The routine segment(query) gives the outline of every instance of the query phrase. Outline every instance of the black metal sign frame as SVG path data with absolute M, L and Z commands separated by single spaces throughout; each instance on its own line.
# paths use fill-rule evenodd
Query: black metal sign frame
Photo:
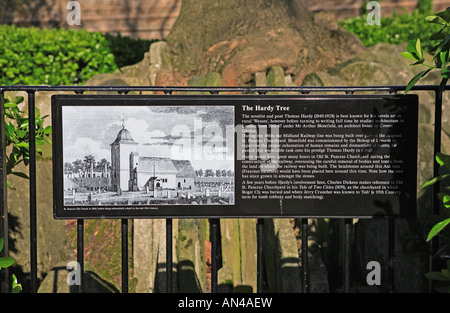
M 213 218 L 240 217 L 369 217 L 384 216 L 405 217 L 415 215 L 416 189 L 418 99 L 416 95 L 194 95 L 146 96 L 53 95 L 52 100 L 54 217 L 60 219 L 87 218 Z M 168 147 L 180 153 L 176 155 L 167 155 Z M 82 156 L 93 156 L 96 162 L 90 162 Z

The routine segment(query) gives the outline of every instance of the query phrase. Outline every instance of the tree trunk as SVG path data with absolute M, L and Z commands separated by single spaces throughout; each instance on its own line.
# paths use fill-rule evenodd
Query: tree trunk
M 337 61 L 345 60 L 363 49 L 357 38 L 344 31 L 333 22 L 333 27 L 329 27 L 330 20 L 320 24 L 315 22 L 315 17 L 307 9 L 300 0 L 183 0 L 180 14 L 167 39 L 174 68 L 186 76 L 205 75 L 209 72 L 218 72 L 223 75 L 231 74 L 235 81 L 225 81 L 232 85 L 248 84 L 254 77 L 254 73 L 267 70 L 274 65 L 281 66 L 287 74 L 297 77 L 306 75 L 309 70 L 315 70 L 319 67 L 335 65 Z

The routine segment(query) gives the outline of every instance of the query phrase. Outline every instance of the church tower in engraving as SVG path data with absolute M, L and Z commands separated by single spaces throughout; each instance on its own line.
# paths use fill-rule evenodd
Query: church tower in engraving
M 110 144 L 111 148 L 111 182 L 112 190 L 118 192 L 121 190 L 124 191 L 128 190 L 128 182 L 130 178 L 129 163 L 131 153 L 136 151 L 139 144 L 133 140 L 130 132 L 122 124 L 122 128 L 119 132 L 114 142 Z
M 160 157 L 152 155 L 153 151 L 135 141 L 132 137 L 131 133 L 126 129 L 123 123 L 122 128 L 118 133 L 114 142 L 110 144 L 111 150 L 111 188 L 113 192 L 132 191 L 139 191 L 149 187 L 151 191 L 155 187 L 175 189 L 194 189 L 194 184 L 195 172 L 189 160 L 176 160 L 166 157 Z M 155 185 L 150 185 L 155 182 Z

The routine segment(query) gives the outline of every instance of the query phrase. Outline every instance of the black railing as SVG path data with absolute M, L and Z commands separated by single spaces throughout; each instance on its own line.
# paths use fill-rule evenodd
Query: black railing
M 407 86 L 307 87 L 189 87 L 123 86 L 0 86 L 0 116 L 4 117 L 4 107 L 3 103 L 4 93 L 8 91 L 19 91 L 26 92 L 28 96 L 29 128 L 35 129 L 35 92 L 73 92 L 78 95 L 87 92 L 116 92 L 120 94 L 126 94 L 130 92 L 156 92 L 168 95 L 175 93 L 198 93 L 215 94 L 222 93 L 265 94 L 271 92 L 305 94 L 318 93 L 351 94 L 359 92 L 371 92 L 395 94 L 404 91 Z M 30 292 L 35 293 L 38 289 L 37 250 L 36 185 L 36 146 L 34 138 L 34 132 L 30 132 L 29 153 L 30 157 L 29 168 L 29 189 L 30 197 L 29 201 L 30 225 Z M 8 213 L 6 199 L 7 192 L 6 181 L 4 119 L 0 117 L 0 144 L 1 148 L 0 159 L 0 237 L 8 238 Z M 411 92 L 418 91 L 433 91 L 435 96 L 434 137 L 434 155 L 440 151 L 441 141 L 442 106 L 442 95 L 438 90 L 438 85 L 414 86 Z M 350 292 L 351 264 L 351 251 L 350 247 L 352 228 L 352 218 L 344 218 L 343 254 L 343 292 Z M 220 219 L 210 219 L 211 245 L 211 292 L 218 292 L 217 280 L 219 252 L 218 245 L 220 239 L 219 228 Z M 394 247 L 395 221 L 394 217 L 387 217 L 387 244 L 387 292 L 394 292 Z M 257 292 L 263 292 L 264 274 L 263 247 L 264 243 L 264 219 L 258 218 L 257 223 Z M 166 218 L 166 292 L 173 292 L 172 279 L 173 256 L 172 251 L 172 219 Z M 128 219 L 122 219 L 121 227 L 122 245 L 122 292 L 127 294 L 129 273 L 128 266 Z M 78 269 L 83 273 L 84 269 L 84 219 L 77 219 L 77 261 L 82 268 Z M 303 217 L 301 225 L 301 255 L 308 256 L 308 219 Z M 309 278 L 311 274 L 308 270 L 307 258 L 303 257 L 301 271 L 303 292 L 308 292 Z M 10 274 L 8 269 L 2 269 L 1 292 L 8 292 L 10 287 L 8 283 Z M 433 188 L 433 214 L 439 214 L 438 186 Z M 438 242 L 436 238 L 432 243 L 430 249 L 430 256 L 435 254 L 438 250 Z M 433 164 L 433 171 L 434 177 L 438 175 L 439 166 L 434 160 L 430 160 Z M 5 246 L 1 256 L 8 254 L 8 240 L 5 240 Z M 83 292 L 83 279 L 78 287 L 78 292 Z M 446 90 L 450 89 L 447 85 Z

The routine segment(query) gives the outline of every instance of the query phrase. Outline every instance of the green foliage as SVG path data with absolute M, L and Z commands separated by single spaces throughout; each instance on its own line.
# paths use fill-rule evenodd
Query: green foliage
M 415 62 L 410 65 L 414 66 L 421 65 L 427 68 L 415 75 L 408 84 L 406 89 L 405 94 L 423 77 L 433 70 L 439 70 L 442 77 L 440 85 L 437 91 L 441 96 L 450 77 L 450 6 L 446 11 L 439 12 L 425 18 L 426 22 L 438 26 L 438 30 L 429 37 L 433 43 L 433 47 L 429 50 L 433 55 L 433 65 L 426 64 L 423 55 L 423 47 L 420 38 L 408 43 L 407 52 L 402 53 L 403 56 Z M 445 217 L 434 225 L 430 231 L 426 241 L 428 241 L 439 235 L 449 240 L 450 237 L 448 225 L 450 224 L 450 187 L 448 178 L 450 177 L 450 156 L 442 153 L 437 153 L 436 157 L 436 161 L 440 166 L 440 175 L 428 180 L 423 184 L 422 189 L 440 182 L 440 191 L 438 195 L 443 204 L 443 212 Z M 440 272 L 431 272 L 425 275 L 430 279 L 446 282 L 444 286 L 438 286 L 439 291 L 450 292 L 450 260 L 447 264 L 447 269 L 444 269 Z
M 0 25 L 0 81 L 0 85 L 34 85 L 38 84 L 61 85 L 68 85 L 81 84 L 95 74 L 114 71 L 117 67 L 114 61 L 114 57 L 108 48 L 108 44 L 105 38 L 99 33 L 90 33 L 84 30 L 56 29 L 20 28 L 13 25 Z
M 427 180 L 422 186 L 422 188 L 425 188 L 439 182 L 441 185 L 440 191 L 438 194 L 438 198 L 442 201 L 443 205 L 443 216 L 433 216 L 432 220 L 435 224 L 430 231 L 426 240 L 429 241 L 436 236 L 450 240 L 450 228 L 446 227 L 450 224 L 450 180 L 449 182 L 450 174 L 450 156 L 446 155 L 442 153 L 437 153 L 436 158 L 436 162 L 441 166 L 440 171 L 440 175 L 431 179 Z
M 144 53 L 148 51 L 151 44 L 157 40 L 136 39 L 126 36 L 117 35 L 112 35 L 107 33 L 104 36 L 107 42 L 108 47 L 114 56 L 116 65 L 120 68 L 124 66 L 135 64 L 139 62 L 143 59 Z
M 0 257 L 0 270 L 3 268 L 7 268 L 14 264 L 14 259 L 10 257 Z M 12 278 L 12 293 L 18 293 L 22 291 L 22 287 L 21 284 L 19 284 L 15 275 L 13 273 Z M 0 238 L 0 253 L 3 249 L 4 243 L 4 239 L 2 238 Z
M 450 261 L 449 259 L 446 263 L 447 267 L 438 272 L 430 272 L 425 274 L 425 277 L 431 280 L 433 280 L 437 282 L 435 289 L 439 292 L 446 293 L 450 293 Z
M 450 156 L 444 154 L 440 152 L 436 156 L 436 161 L 440 166 L 440 175 L 436 177 L 426 180 L 422 187 L 425 188 L 439 182 L 441 185 L 440 191 L 438 194 L 438 198 L 442 201 L 443 205 L 443 210 L 444 220 L 442 216 L 435 216 L 432 218 L 435 222 L 435 224 L 430 231 L 426 240 L 429 241 L 436 236 L 439 236 L 448 240 L 450 240 L 450 229 L 447 227 L 450 223 Z
M 430 36 L 439 30 L 439 26 L 425 22 L 425 17 L 430 13 L 422 13 L 418 10 L 414 10 L 413 12 L 401 14 L 394 13 L 392 17 L 381 17 L 381 26 L 373 25 L 369 25 L 367 22 L 367 16 L 362 16 L 345 20 L 338 23 L 350 32 L 358 36 L 362 43 L 367 47 L 376 45 L 381 42 L 384 42 L 392 44 L 398 44 L 412 40 L 419 37 L 425 51 L 429 52 L 433 46 Z
M 420 38 L 413 41 L 408 42 L 407 52 L 402 53 L 402 55 L 416 62 L 410 65 L 422 65 L 426 67 L 426 70 L 420 72 L 414 76 L 408 84 L 406 89 L 405 94 L 414 86 L 416 82 L 426 75 L 432 70 L 436 69 L 441 71 L 442 80 L 438 92 L 442 93 L 450 76 L 450 6 L 447 10 L 425 17 L 425 21 L 430 24 L 438 26 L 438 30 L 430 36 L 429 40 L 433 43 L 433 45 L 429 52 L 433 54 L 433 65 L 426 64 L 423 55 L 423 45 Z
M 5 144 L 9 152 L 6 156 L 6 171 L 7 175 L 11 174 L 25 178 L 29 178 L 25 173 L 14 171 L 15 167 L 22 162 L 27 166 L 29 162 L 29 144 L 30 140 L 29 123 L 29 118 L 27 112 L 23 111 L 19 106 L 25 98 L 21 97 L 17 97 L 13 99 L 8 98 L 4 99 L 5 115 Z M 52 130 L 51 126 L 44 127 L 44 120 L 49 116 L 47 115 L 41 116 L 39 109 L 36 106 L 35 113 L 35 131 L 36 153 L 38 155 L 42 155 L 42 151 L 40 147 L 46 143 L 51 144 L 50 136 Z M 8 188 L 13 188 L 9 183 L 8 184 Z
M 9 267 L 14 264 L 14 260 L 10 257 L 1 257 L 0 260 L 0 269 Z M 0 238 L 0 253 L 3 249 L 4 243 L 4 239 L 2 238 Z
M 431 230 L 428 236 L 427 241 L 431 240 L 431 239 L 444 229 L 449 223 L 450 225 L 450 218 L 448 218 L 436 224 Z M 448 201 L 447 202 L 448 204 Z
M 84 30 L 58 29 L 39 29 L 34 27 L 22 28 L 11 25 L 0 25 L 0 85 L 36 85 L 40 84 L 57 85 L 73 85 L 82 84 L 95 74 L 112 72 L 117 69 L 124 66 L 137 63 L 143 58 L 144 53 L 148 51 L 152 40 L 136 39 L 120 35 L 116 36 L 109 34 L 103 35 L 98 32 L 88 32 Z
M 425 13 L 427 14 L 431 12 L 432 10 L 433 4 L 433 0 L 418 0 L 416 8 L 420 13 Z

